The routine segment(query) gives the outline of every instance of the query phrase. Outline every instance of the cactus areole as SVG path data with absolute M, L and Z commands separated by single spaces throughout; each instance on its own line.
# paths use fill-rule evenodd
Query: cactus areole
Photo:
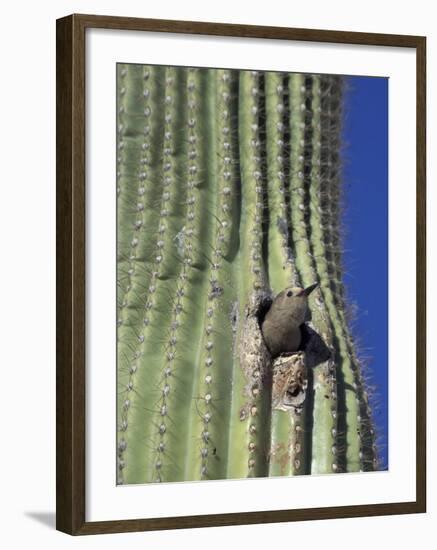
M 117 379 L 118 383 L 117 468 L 119 484 L 315 474 L 374 470 L 378 467 L 370 407 L 345 310 L 345 296 L 342 273 L 341 210 L 341 136 L 343 81 L 340 76 L 117 64 Z

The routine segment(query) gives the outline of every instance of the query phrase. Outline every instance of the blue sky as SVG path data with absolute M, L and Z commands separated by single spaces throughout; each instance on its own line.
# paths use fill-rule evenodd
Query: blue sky
M 371 77 L 346 77 L 347 84 L 343 133 L 345 147 L 343 176 L 345 192 L 344 226 L 346 233 L 344 243 L 345 282 L 349 298 L 357 307 L 353 330 L 360 357 L 364 360 L 371 390 L 370 394 L 377 431 L 380 457 L 384 469 L 388 464 L 388 256 L 388 79 Z

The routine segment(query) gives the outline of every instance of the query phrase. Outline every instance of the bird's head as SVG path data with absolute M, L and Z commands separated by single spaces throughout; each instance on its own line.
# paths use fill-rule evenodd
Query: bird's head
M 292 317 L 300 324 L 304 322 L 308 305 L 308 297 L 311 293 L 318 285 L 316 282 L 315 284 L 311 285 L 306 288 L 294 287 L 287 287 L 276 296 L 271 306 L 272 312 L 288 317 Z

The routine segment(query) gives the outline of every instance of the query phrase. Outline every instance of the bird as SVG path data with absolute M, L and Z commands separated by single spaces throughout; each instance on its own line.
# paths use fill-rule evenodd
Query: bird
M 284 288 L 274 299 L 262 322 L 261 331 L 266 345 L 273 359 L 282 354 L 292 353 L 298 350 L 302 340 L 302 325 L 304 324 L 308 310 L 308 297 L 313 290 L 318 286 L 318 282 L 305 288 L 295 287 Z

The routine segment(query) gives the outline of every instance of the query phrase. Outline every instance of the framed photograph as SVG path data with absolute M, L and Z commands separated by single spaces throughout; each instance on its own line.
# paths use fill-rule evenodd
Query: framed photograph
M 425 512 L 426 507 L 425 294 L 426 41 L 424 37 L 84 15 L 73 15 L 57 20 L 57 529 L 73 535 Z

